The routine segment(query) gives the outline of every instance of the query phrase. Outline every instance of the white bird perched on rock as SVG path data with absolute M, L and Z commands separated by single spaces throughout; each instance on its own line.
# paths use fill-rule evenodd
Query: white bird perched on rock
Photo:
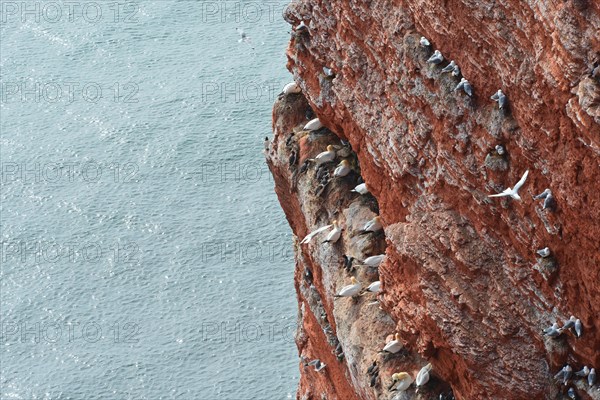
M 579 339 L 582 335 L 583 328 L 582 323 L 580 319 L 577 319 L 575 322 L 574 327 L 577 339 L 578 337 Z
M 543 335 L 546 336 L 550 337 L 555 338 L 561 335 L 563 331 L 563 328 L 559 328 L 558 323 L 554 323 L 551 327 L 543 329 Z
M 364 260 L 363 259 L 362 264 L 367 266 L 370 267 L 379 267 L 379 266 L 385 257 L 385 253 L 380 255 L 376 255 L 368 257 Z
M 379 281 L 374 281 L 366 288 L 364 293 L 362 294 L 366 294 L 368 292 L 374 293 L 378 293 L 380 290 L 381 286 L 381 282 Z
M 323 125 L 319 119 L 320 118 L 315 118 L 311 120 L 304 126 L 304 128 L 302 129 L 310 131 L 317 130 L 323 127 Z
M 591 387 L 595 384 L 596 380 L 596 372 L 595 368 L 591 368 L 588 377 L 588 385 Z
M 314 369 L 317 373 L 326 367 L 326 364 L 321 362 L 319 359 L 316 359 L 311 361 L 306 365 L 313 366 L 314 366 Z
M 426 62 L 429 63 L 436 65 L 441 63 L 444 61 L 444 57 L 443 56 L 439 50 L 435 50 L 434 53 Z
M 342 160 L 339 165 L 338 165 L 334 171 L 334 176 L 339 177 L 343 177 L 347 176 L 350 172 L 351 170 L 350 163 L 346 160 Z
M 564 382 L 565 386 L 570 378 L 571 378 L 572 374 L 572 367 L 568 364 L 567 363 L 554 377 L 554 379 L 558 380 L 562 380 Z
M 442 73 L 445 73 L 454 71 L 456 64 L 454 60 L 452 60 L 448 65 L 441 70 Z
M 577 319 L 575 316 L 570 316 L 570 319 L 566 321 L 562 328 L 563 328 L 563 330 L 569 329 L 573 327 L 574 326 Z
M 300 93 L 301 91 L 301 89 L 299 85 L 295 82 L 291 82 L 287 84 L 286 84 L 283 89 L 283 93 L 287 95 L 289 94 L 293 94 Z
M 402 392 L 409 388 L 413 381 L 412 377 L 406 372 L 401 372 L 399 373 L 394 373 L 392 376 L 392 384 L 388 388 L 388 390 L 393 391 L 398 391 Z
M 333 161 L 336 157 L 336 153 L 335 149 L 333 145 L 327 145 L 327 150 L 318 154 L 314 159 L 318 166 L 319 165 L 329 162 Z
M 323 71 L 326 77 L 329 78 L 333 78 L 335 77 L 335 73 L 334 72 L 331 68 L 327 67 L 323 67 Z
M 372 219 L 372 220 L 368 221 L 360 232 L 362 234 L 368 233 L 371 232 L 377 232 L 383 229 L 383 228 L 381 221 L 381 217 L 377 216 Z
M 341 236 L 342 228 L 337 225 L 337 221 L 334 220 L 332 226 L 333 224 L 333 228 L 326 238 L 323 242 L 324 243 L 328 242 L 335 243 L 339 240 Z
M 295 28 L 295 31 L 304 31 L 308 30 L 308 26 L 303 22 L 305 21 L 301 21 Z
M 502 109 L 506 106 L 507 102 L 507 98 L 502 91 L 502 90 L 499 89 L 495 94 L 491 96 L 491 99 L 497 102 L 498 102 L 499 108 Z
M 321 227 L 310 233 L 299 243 L 303 244 L 308 243 L 312 240 L 312 238 L 318 234 L 327 230 L 333 227 L 335 225 L 331 224 L 329 225 L 328 225 Z
M 498 197 L 509 196 L 516 200 L 521 200 L 521 198 L 518 194 L 519 189 L 522 187 L 526 180 L 529 171 L 527 170 L 523 175 L 519 181 L 515 184 L 514 188 L 510 188 L 510 187 L 506 189 L 501 193 L 492 195 L 488 195 L 488 197 Z
M 417 390 L 428 382 L 430 378 L 430 374 L 429 373 L 433 367 L 431 363 L 429 363 L 423 367 L 418 373 L 415 380 L 417 388 Z
M 538 195 L 534 196 L 534 200 L 544 199 L 543 208 L 543 209 L 547 209 L 552 207 L 553 206 L 554 198 L 550 189 L 548 188 Z
M 545 247 L 545 248 L 537 250 L 536 253 L 543 258 L 549 257 L 551 253 L 549 247 Z
M 358 185 L 353 189 L 350 191 L 358 193 L 362 195 L 369 193 L 369 191 L 366 185 L 366 183 L 362 183 Z
M 463 78 L 461 80 L 455 88 L 454 91 L 461 90 L 461 89 L 470 97 L 474 96 L 473 95 L 473 90 L 471 85 L 467 79 Z
M 427 47 L 431 46 L 431 44 L 428 39 L 423 36 L 420 39 L 420 45 L 423 47 Z
M 497 153 L 497 154 L 501 156 L 505 154 L 506 150 L 505 149 L 502 145 L 497 145 L 496 144 L 495 149 Z
M 333 297 L 353 297 L 359 294 L 361 290 L 362 286 L 361 286 L 360 282 L 357 281 L 355 277 L 351 277 L 351 284 L 343 287 L 338 294 L 337 294 Z
M 575 374 L 576 376 L 581 377 L 586 377 L 589 375 L 590 371 L 589 367 L 588 366 L 584 366 L 581 371 L 575 372 Z
M 394 338 L 388 342 L 380 352 L 385 352 L 393 354 L 398 353 L 403 347 L 403 345 L 400 340 L 400 335 L 397 333 L 395 333 Z

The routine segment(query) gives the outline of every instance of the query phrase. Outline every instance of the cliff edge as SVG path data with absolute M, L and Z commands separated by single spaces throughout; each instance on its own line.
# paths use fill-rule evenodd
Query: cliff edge
M 274 135 L 267 150 L 267 162 L 275 180 L 275 189 L 295 236 L 296 260 L 295 283 L 299 305 L 297 343 L 299 351 L 301 376 L 298 399 L 565 399 L 570 388 L 581 399 L 600 399 L 598 384 L 591 388 L 586 377 L 557 382 L 554 377 L 567 363 L 576 372 L 585 366 L 600 368 L 600 103 L 600 2 L 584 0 L 552 1 L 341 1 L 300 0 L 291 2 L 284 16 L 293 28 L 288 51 L 288 67 L 302 92 L 279 95 L 273 110 Z M 432 363 L 431 380 L 417 391 L 414 385 L 402 393 L 388 391 L 394 373 L 407 371 L 413 378 L 426 363 Z M 366 287 L 371 282 L 381 280 L 381 291 L 351 298 L 333 297 L 353 276 Z M 324 243 L 326 231 L 307 243 L 299 243 L 309 233 L 336 220 L 343 230 L 337 243 Z M 541 333 L 556 321 L 561 328 L 571 315 L 582 321 L 581 337 L 572 329 L 560 330 L 555 338 Z M 487 197 L 514 186 L 528 170 L 529 174 L 519 193 L 521 199 Z M 404 349 L 392 355 L 378 352 L 398 332 Z M 363 234 L 364 224 L 379 214 L 384 231 Z M 321 165 L 313 159 L 332 144 L 336 160 Z M 352 169 L 347 176 L 334 176 L 335 167 L 345 158 Z M 361 265 L 366 257 L 386 254 L 378 268 Z M 508 100 L 502 108 L 490 98 L 500 88 Z M 465 77 L 473 88 L 472 97 L 456 86 Z M 304 130 L 306 122 L 317 117 L 325 127 Z M 437 65 L 426 61 L 439 49 L 445 60 Z M 350 191 L 364 181 L 371 193 L 363 195 Z M 548 187 L 554 200 L 533 199 Z M 452 59 L 461 72 L 442 72 Z M 542 258 L 536 251 L 548 247 L 550 255 Z M 309 362 L 317 359 L 326 366 L 320 370 Z M 430 41 L 430 47 L 420 44 L 422 35 Z

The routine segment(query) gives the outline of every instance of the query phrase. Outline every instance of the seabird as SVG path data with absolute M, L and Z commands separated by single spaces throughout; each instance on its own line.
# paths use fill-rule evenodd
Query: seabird
M 364 234 L 370 232 L 377 232 L 383 229 L 383 227 L 381 223 L 381 220 L 379 216 L 375 216 L 372 220 L 368 221 L 360 232 L 362 234 Z
M 355 277 L 351 277 L 351 284 L 343 287 L 338 294 L 337 294 L 333 297 L 353 297 L 359 294 L 361 290 L 361 286 L 360 282 L 357 281 Z
M 548 188 L 538 195 L 534 196 L 534 200 L 544 199 L 543 208 L 543 209 L 547 209 L 552 207 L 554 203 L 554 198 L 550 189 Z
M 338 177 L 342 177 L 346 176 L 350 173 L 351 169 L 350 164 L 347 160 L 342 160 L 339 165 L 338 165 L 334 171 L 334 176 Z
M 422 368 L 421 369 L 417 375 L 415 380 L 417 388 L 417 390 L 428 382 L 430 378 L 430 374 L 429 373 L 432 368 L 432 364 L 428 363 L 427 365 Z
M 299 32 L 303 31 L 307 31 L 308 29 L 307 25 L 303 22 L 305 21 L 301 21 L 300 24 L 295 27 L 295 31 Z
M 319 359 L 316 359 L 311 361 L 306 365 L 313 366 L 314 366 L 314 369 L 317 373 L 326 367 L 326 364 L 321 362 Z
M 510 187 L 506 189 L 501 193 L 500 194 L 488 195 L 488 197 L 498 197 L 509 196 L 516 200 L 521 200 L 521 198 L 518 194 L 518 190 L 522 187 L 526 180 L 529 171 L 527 170 L 523 175 L 519 181 L 515 184 L 514 188 L 510 188 Z
M 462 89 L 469 97 L 473 97 L 473 92 L 472 87 L 468 81 L 464 78 L 461 79 L 461 80 L 455 88 L 454 91 L 460 90 Z
M 388 388 L 388 390 L 393 391 L 405 391 L 411 385 L 413 381 L 411 376 L 406 372 L 399 372 L 401 373 L 396 373 L 392 375 L 392 384 Z
M 591 368 L 588 377 L 588 383 L 591 388 L 595 383 L 596 381 L 596 373 L 595 368 Z
M 377 255 L 371 256 L 366 258 L 362 263 L 363 264 L 369 267 L 379 267 L 385 256 L 385 254 L 380 254 L 382 255 Z
M 497 145 L 496 144 L 495 149 L 497 153 L 497 154 L 501 156 L 505 154 L 505 150 L 503 146 L 501 145 Z
M 323 127 L 323 125 L 319 119 L 320 118 L 314 118 L 305 125 L 303 129 L 306 130 L 310 131 L 317 130 Z
M 308 243 L 312 240 L 313 237 L 317 235 L 317 234 L 327 230 L 334 226 L 335 225 L 332 224 L 328 225 L 321 227 L 310 233 L 300 242 L 301 244 Z
M 568 364 L 567 363 L 554 377 L 554 379 L 563 381 L 564 385 L 567 385 L 569 379 L 571 378 L 572 374 L 572 367 Z
M 374 293 L 378 293 L 380 291 L 381 283 L 380 281 L 374 281 L 366 288 L 364 294 L 368 292 Z
M 332 231 L 328 234 L 326 238 L 323 242 L 324 243 L 328 242 L 335 243 L 338 241 L 341 236 L 342 228 L 337 225 L 337 221 L 333 220 L 333 227 Z
M 291 82 L 287 84 L 286 84 L 283 89 L 283 93 L 287 95 L 290 94 L 300 93 L 301 91 L 301 89 L 299 85 L 295 82 Z
M 549 256 L 550 254 L 551 253 L 549 248 L 547 247 L 545 247 L 545 248 L 537 250 L 536 253 L 543 258 L 545 258 Z
M 377 372 L 379 368 L 378 369 L 377 362 L 378 361 L 373 361 L 372 365 L 369 368 L 368 366 L 367 373 L 369 375 L 371 375 Z
M 582 334 L 583 327 L 580 319 L 576 319 L 574 326 L 576 337 L 579 338 L 583 335 Z
M 393 354 L 398 353 L 403 347 L 403 345 L 400 340 L 400 335 L 397 333 L 395 333 L 394 338 L 388 342 L 380 352 L 385 352 Z
M 567 394 L 570 399 L 575 400 L 577 399 L 577 396 L 574 388 L 572 387 L 568 389 Z
M 444 61 L 444 57 L 443 56 L 439 50 L 435 50 L 434 54 L 425 62 L 430 63 L 436 65 L 441 63 Z
M 502 91 L 502 90 L 499 89 L 495 94 L 491 96 L 491 99 L 497 102 L 498 102 L 499 108 L 502 109 L 506 106 L 507 102 L 507 98 Z
M 239 28 L 236 28 L 236 30 L 240 35 L 240 40 L 239 38 L 238 42 L 249 42 L 250 40 L 250 39 L 246 34 L 243 29 Z
M 423 47 L 427 47 L 431 46 L 431 44 L 428 39 L 423 36 L 420 39 L 420 45 Z
M 563 325 L 563 330 L 569 329 L 573 327 L 574 327 L 575 323 L 576 319 L 577 320 L 575 316 L 570 316 L 570 319 L 564 323 L 566 324 Z
M 589 375 L 590 371 L 589 367 L 588 366 L 584 366 L 581 371 L 575 372 L 575 374 L 576 376 L 585 378 L 586 377 Z
M 327 67 L 323 67 L 323 71 L 326 77 L 331 79 L 335 77 L 335 74 L 331 68 Z
M 334 149 L 333 145 L 328 145 L 326 151 L 320 153 L 316 156 L 314 160 L 316 161 L 317 165 L 320 165 L 334 160 L 336 156 L 335 147 Z
M 366 183 L 362 183 L 358 185 L 353 189 L 350 191 L 358 193 L 362 195 L 369 193 L 369 191 L 366 185 Z
M 543 199 L 544 199 L 549 195 L 551 195 L 551 190 L 548 188 L 541 193 L 533 197 L 534 200 Z
M 343 262 L 345 270 L 349 272 L 352 270 L 352 265 L 354 258 L 350 256 L 350 257 L 343 255 Z
M 448 65 L 441 70 L 442 73 L 453 72 L 456 66 L 455 62 L 453 59 Z
M 563 328 L 559 328 L 558 324 L 554 323 L 551 327 L 544 329 L 543 330 L 543 335 L 546 336 L 550 337 L 555 338 L 561 335 L 563 331 Z
M 461 72 L 460 73 L 460 68 L 457 64 L 454 68 L 453 72 L 452 70 L 452 75 L 457 77 L 459 76 Z

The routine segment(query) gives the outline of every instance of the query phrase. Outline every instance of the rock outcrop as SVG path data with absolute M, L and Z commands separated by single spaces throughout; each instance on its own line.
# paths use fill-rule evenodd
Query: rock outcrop
M 585 365 L 600 367 L 600 87 L 600 2 L 581 0 L 556 2 L 524 1 L 330 1 L 304 0 L 291 2 L 284 17 L 295 27 L 303 20 L 309 29 L 293 31 L 288 51 L 289 68 L 303 93 L 280 96 L 273 109 L 274 137 L 266 155 L 280 201 L 296 238 L 296 286 L 299 305 L 300 399 L 388 399 L 395 395 L 387 390 L 393 372 L 408 371 L 413 377 L 424 364 L 433 363 L 432 379 L 418 394 L 413 387 L 396 398 L 436 399 L 452 390 L 456 399 L 559 399 L 572 386 L 580 398 L 600 399 L 600 392 L 582 380 L 571 380 L 568 385 L 557 384 L 552 377 L 568 362 L 576 371 Z M 352 275 L 365 284 L 380 279 L 383 290 L 354 299 L 333 297 Z M 344 230 L 338 243 L 322 243 L 326 234 L 316 236 L 308 245 L 299 243 L 308 233 L 337 219 Z M 572 314 L 584 324 L 580 339 L 568 330 L 555 339 L 542 335 L 542 328 L 567 321 Z M 452 59 L 474 88 L 474 97 L 454 89 L 461 78 L 440 71 Z M 514 185 L 528 169 L 529 177 L 519 192 L 522 200 L 487 197 Z M 320 167 L 309 161 L 331 144 L 336 145 L 337 161 Z M 393 356 L 378 353 L 393 333 L 398 331 L 405 348 Z M 363 224 L 377 214 L 383 218 L 383 233 L 359 234 Z M 354 172 L 343 178 L 331 177 L 340 159 L 349 159 Z M 359 260 L 384 252 L 387 256 L 379 268 L 361 267 Z M 501 109 L 489 97 L 500 88 L 508 96 L 508 107 Z M 301 127 L 316 115 L 327 128 L 308 132 Z M 532 197 L 550 187 L 555 201 L 543 208 L 544 201 Z M 439 66 L 425 63 L 435 48 L 447 59 Z M 349 191 L 363 179 L 372 194 L 362 196 Z M 305 363 L 315 358 L 327 365 L 320 371 Z M 539 257 L 535 250 L 550 247 L 551 257 Z M 419 45 L 421 35 L 431 40 L 431 48 Z M 375 361 L 379 374 L 366 374 Z M 322 67 L 330 67 L 335 76 L 327 76 Z M 506 151 L 502 155 L 495 148 L 500 144 Z

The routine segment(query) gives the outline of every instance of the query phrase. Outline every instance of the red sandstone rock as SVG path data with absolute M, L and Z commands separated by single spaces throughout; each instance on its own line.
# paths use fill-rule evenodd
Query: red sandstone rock
M 306 357 L 323 359 L 328 365 L 322 374 L 303 367 L 298 398 L 389 399 L 386 389 L 392 373 L 405 370 L 414 375 L 422 365 L 431 361 L 435 378 L 422 394 L 406 398 L 435 398 L 449 383 L 458 399 L 553 399 L 562 389 L 551 378 L 567 361 L 577 369 L 584 365 L 600 367 L 600 182 L 600 85 L 597 71 L 600 60 L 600 2 L 583 0 L 556 2 L 522 1 L 330 1 L 304 0 L 291 3 L 285 18 L 295 25 L 302 19 L 311 27 L 308 35 L 293 35 L 288 51 L 290 69 L 303 89 L 303 94 L 277 100 L 273 116 L 275 136 L 268 158 L 285 215 L 298 238 L 337 217 L 345 228 L 341 242 L 332 246 L 315 243 L 297 246 L 296 284 L 300 306 L 299 352 Z M 337 141 L 333 135 L 301 132 L 308 103 L 328 129 L 349 141 L 358 158 L 361 174 L 378 202 L 347 193 L 356 182 L 349 179 L 328 186 L 322 197 L 314 196 L 314 166 L 299 174 L 301 163 Z M 368 304 L 371 298 L 333 300 L 333 294 L 349 280 L 341 264 L 341 255 L 349 254 L 359 258 L 382 251 L 386 246 L 387 258 L 379 269 L 382 310 Z M 431 52 L 418 45 L 422 34 L 449 60 L 455 60 L 474 88 L 475 98 L 451 91 L 459 80 L 424 62 Z M 566 333 L 558 340 L 544 339 L 539 330 L 555 321 L 562 323 L 572 314 L 581 319 L 585 328 L 582 339 Z M 358 238 L 354 230 L 378 209 L 384 221 L 385 237 Z M 410 353 L 386 360 L 376 353 L 397 329 Z M 520 192 L 523 202 L 486 197 L 514 184 L 527 168 L 530 176 Z M 534 251 L 547 245 L 551 249 L 559 265 L 556 275 L 545 276 Z M 507 149 L 507 168 L 491 168 L 486 159 L 500 143 Z M 542 204 L 531 197 L 550 187 L 557 201 L 556 211 L 542 210 Z M 378 358 L 383 385 L 370 389 L 365 371 Z M 500 87 L 509 98 L 509 110 L 500 110 L 490 97 Z M 333 354 L 332 337 L 341 342 L 346 356 L 340 363 Z M 600 392 L 577 385 L 580 397 L 600 399 Z M 377 273 L 359 269 L 356 275 L 365 283 L 377 279 Z M 301 161 L 290 169 L 287 158 L 295 145 Z M 332 81 L 324 78 L 322 66 L 332 67 L 337 75 Z M 307 268 L 312 272 L 312 286 L 303 276 Z M 323 320 L 331 327 L 329 335 L 323 332 Z M 284 143 L 297 130 L 290 147 Z

